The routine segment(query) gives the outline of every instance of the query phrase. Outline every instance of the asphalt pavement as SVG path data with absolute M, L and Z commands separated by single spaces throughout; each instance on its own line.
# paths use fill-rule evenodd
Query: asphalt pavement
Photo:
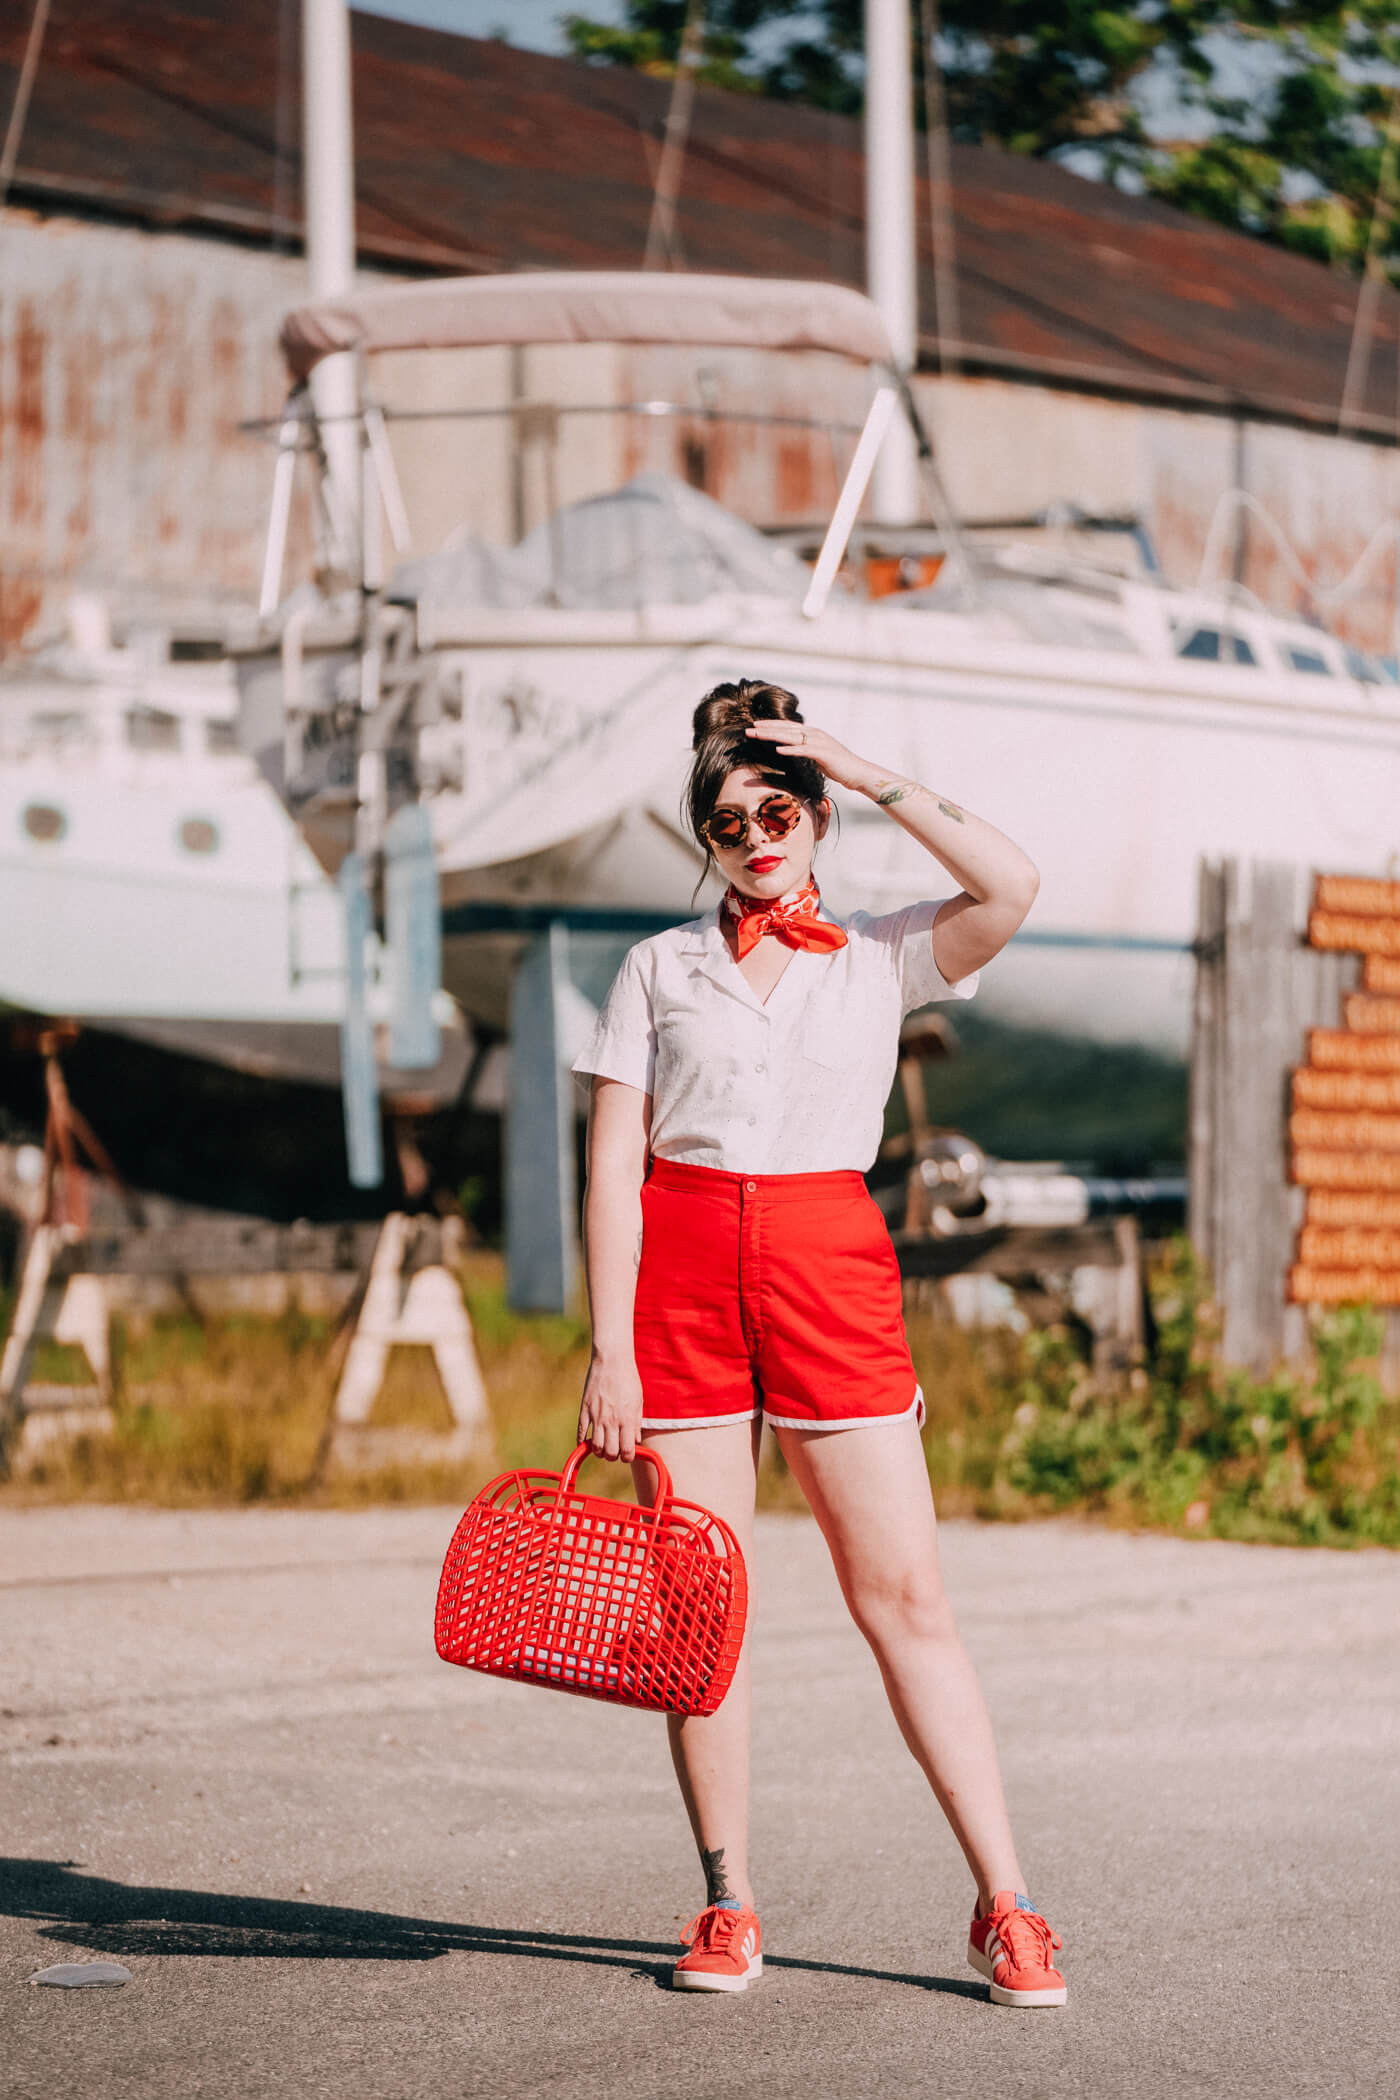
M 0 1514 L 4 1813 L 0 1890 L 0 2092 L 6 2099 L 451 2100 L 457 2095 L 589 2100 L 926 2094 L 957 2100 L 1388 2094 L 1400 2073 L 1400 1555 L 1277 1550 L 1129 1536 L 1068 1524 L 944 1529 L 947 1580 L 990 1698 L 1030 1891 L 1065 1937 L 1066 2011 L 997 2010 L 964 1960 L 971 1882 L 887 1711 L 873 1663 L 846 1619 L 815 1526 L 798 1516 L 763 1519 L 756 1554 L 755 1865 L 769 1966 L 746 1996 L 700 1999 L 665 1987 L 677 1931 L 702 1894 L 657 1718 L 453 1671 L 433 1656 L 430 1617 L 452 1510 L 167 1513 L 77 1508 Z M 75 1992 L 30 1987 L 40 1967 L 85 1958 L 125 1964 L 125 1988 Z

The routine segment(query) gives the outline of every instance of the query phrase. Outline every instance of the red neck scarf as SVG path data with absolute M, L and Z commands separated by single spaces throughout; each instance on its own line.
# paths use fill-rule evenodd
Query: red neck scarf
M 847 945 L 847 935 L 841 927 L 818 916 L 820 898 L 817 884 L 811 878 L 799 889 L 769 903 L 743 895 L 732 884 L 727 890 L 720 909 L 735 921 L 736 954 L 741 961 L 764 936 L 771 933 L 791 948 L 826 953 Z

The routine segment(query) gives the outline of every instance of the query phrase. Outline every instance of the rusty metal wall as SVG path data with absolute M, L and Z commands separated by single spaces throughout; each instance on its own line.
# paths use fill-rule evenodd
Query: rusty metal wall
M 33 640 L 61 625 L 64 598 L 76 586 L 104 591 L 133 620 L 200 619 L 256 593 L 271 474 L 271 452 L 237 428 L 241 420 L 275 413 L 284 391 L 275 341 L 279 316 L 302 291 L 302 261 L 221 241 L 50 218 L 12 209 L 0 215 L 0 649 Z
M 968 520 L 1006 518 L 1058 502 L 1139 515 L 1154 538 L 1166 577 L 1183 585 L 1195 584 L 1221 497 L 1238 483 L 1260 501 L 1295 550 L 1312 588 L 1303 587 L 1261 520 L 1246 518 L 1241 535 L 1241 581 L 1274 611 L 1301 611 L 1311 595 L 1338 631 L 1362 646 L 1394 650 L 1397 567 L 1395 552 L 1383 552 L 1368 566 L 1359 594 L 1328 608 L 1315 595 L 1345 577 L 1380 527 L 1400 521 L 1400 450 L 1279 424 L 1252 422 L 991 379 L 920 381 L 951 496 Z M 1236 536 L 1230 526 L 1220 540 L 1212 580 L 1232 575 Z
M 243 419 L 274 414 L 283 395 L 276 326 L 305 285 L 301 259 L 187 233 L 158 233 L 13 210 L 0 214 L 0 649 L 55 631 L 68 590 L 103 589 L 128 620 L 199 619 L 256 594 L 271 477 L 271 450 L 237 429 Z M 1056 501 L 1141 515 L 1157 540 L 1168 576 L 1193 581 L 1220 496 L 1239 474 L 1277 520 L 1317 583 L 1336 580 L 1386 521 L 1400 517 L 1400 452 L 1380 445 L 997 379 L 919 380 L 954 503 L 973 522 L 1024 515 Z M 706 415 L 708 405 L 858 423 L 868 396 L 868 376 L 834 359 L 632 349 L 600 365 L 596 352 L 533 354 L 480 384 L 493 401 L 669 398 L 693 402 L 695 414 L 680 421 L 569 422 L 552 487 L 561 502 L 616 483 L 643 466 L 666 466 L 758 522 L 816 523 L 830 505 L 851 439 L 789 428 L 759 431 Z M 498 540 L 515 517 L 534 524 L 550 487 L 538 446 L 517 466 L 505 419 L 499 432 L 476 425 L 470 464 L 450 477 L 452 517 Z M 1391 648 L 1396 559 L 1387 552 L 1336 623 L 1357 642 Z M 1265 531 L 1251 523 L 1243 536 L 1243 580 L 1270 604 L 1295 607 L 1304 595 Z M 304 481 L 288 567 L 289 581 L 306 572 L 308 520 Z

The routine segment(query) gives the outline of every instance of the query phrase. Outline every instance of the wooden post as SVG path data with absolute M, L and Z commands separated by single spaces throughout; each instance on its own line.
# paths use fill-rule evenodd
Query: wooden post
M 1285 1305 L 1285 1282 L 1302 1213 L 1301 1193 L 1288 1184 L 1287 1123 L 1291 1071 L 1303 1059 L 1309 1026 L 1337 1026 L 1343 994 L 1357 984 L 1358 968 L 1354 957 L 1312 951 L 1303 940 L 1312 872 L 1291 864 L 1224 861 L 1201 865 L 1189 1124 L 1189 1227 L 1194 1244 L 1211 1271 L 1223 1318 L 1222 1353 L 1225 1361 L 1265 1376 L 1280 1360 L 1299 1361 L 1307 1350 L 1302 1309 Z

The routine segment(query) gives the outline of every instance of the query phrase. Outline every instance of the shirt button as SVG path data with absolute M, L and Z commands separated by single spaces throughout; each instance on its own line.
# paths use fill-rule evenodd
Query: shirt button
M 747 1125 L 752 1128 L 756 1122 L 756 1117 L 751 1114 L 746 1119 Z
M 766 1067 L 764 1061 L 757 1061 L 754 1068 L 756 1072 L 761 1073 L 765 1071 Z

